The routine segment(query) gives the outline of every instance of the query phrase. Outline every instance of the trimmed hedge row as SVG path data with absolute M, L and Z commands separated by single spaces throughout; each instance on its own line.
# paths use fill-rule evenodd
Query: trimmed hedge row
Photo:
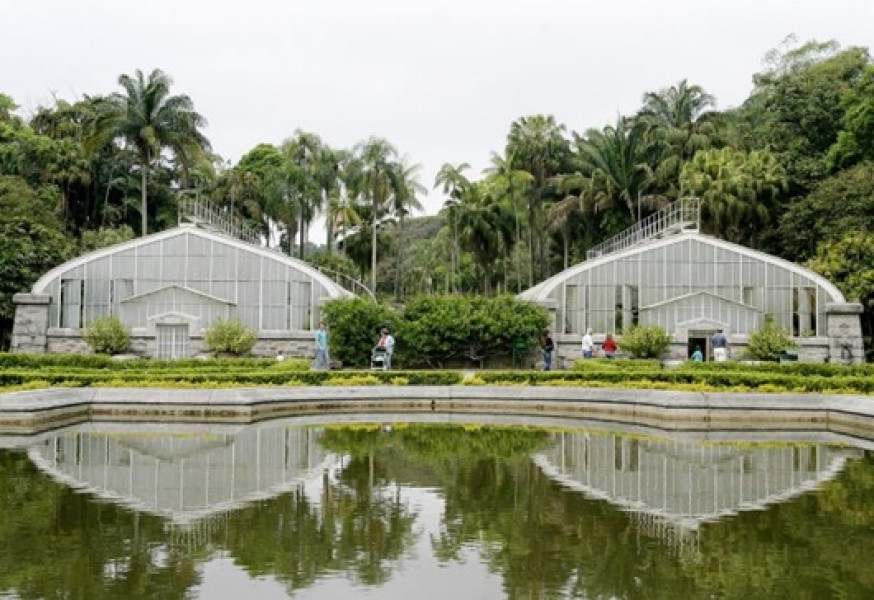
M 187 369 L 206 370 L 211 369 L 220 370 L 246 368 L 293 370 L 309 370 L 312 362 L 306 359 L 287 359 L 281 362 L 271 358 L 237 358 L 160 360 L 156 359 L 114 360 L 110 356 L 94 354 L 77 355 L 47 354 L 43 355 L 27 354 L 0 353 L 0 369 L 15 368 L 42 369 L 56 367 L 71 369 L 104 369 L 116 371 L 136 371 L 151 372 L 159 370 L 172 370 Z
M 647 383 L 652 382 L 673 385 L 700 385 L 726 389 L 744 388 L 749 390 L 766 389 L 776 387 L 800 393 L 834 391 L 868 394 L 874 393 L 874 377 L 857 375 L 826 376 L 789 373 L 743 371 L 730 369 L 706 371 L 694 369 L 661 370 L 640 368 L 626 371 L 607 369 L 599 370 L 593 369 L 571 372 L 545 372 L 533 371 L 479 372 L 477 378 L 487 384 L 538 385 L 564 385 L 572 383 L 582 386 L 588 383 L 622 385 L 636 382 Z
M 435 371 L 369 371 L 365 372 L 337 371 L 284 371 L 274 370 L 218 372 L 183 371 L 167 372 L 156 371 L 151 373 L 99 370 L 86 371 L 82 370 L 73 371 L 56 369 L 48 370 L 7 369 L 0 372 L 0 387 L 19 386 L 35 381 L 43 381 L 49 384 L 84 387 L 103 384 L 109 384 L 123 387 L 127 384 L 166 387 L 173 383 L 198 384 L 268 385 L 301 385 L 318 386 L 330 381 L 335 385 L 342 384 L 342 379 L 349 379 L 351 385 L 364 374 L 373 377 L 381 384 L 394 384 L 401 380 L 408 385 L 450 385 L 462 383 L 463 375 L 459 372 Z

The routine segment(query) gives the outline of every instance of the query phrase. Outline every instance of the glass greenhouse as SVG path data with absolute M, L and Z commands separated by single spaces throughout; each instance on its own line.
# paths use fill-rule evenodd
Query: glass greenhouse
M 767 316 L 792 337 L 810 341 L 810 360 L 835 360 L 835 345 L 842 347 L 843 358 L 855 362 L 863 356 L 858 317 L 862 306 L 848 303 L 838 288 L 821 276 L 801 266 L 773 256 L 702 234 L 698 232 L 697 202 L 685 201 L 624 233 L 589 252 L 588 259 L 523 292 L 519 297 L 549 307 L 554 316 L 553 330 L 559 335 L 582 336 L 590 327 L 596 336 L 619 335 L 634 325 L 658 325 L 671 334 L 676 344 L 698 344 L 707 348 L 711 334 L 722 328 L 734 344 L 745 344 L 750 333 L 762 327 Z
M 154 339 L 155 348 L 143 352 L 160 357 L 190 356 L 198 350 L 188 345 L 217 319 L 239 319 L 263 338 L 277 340 L 299 338 L 309 339 L 318 322 L 321 305 L 327 300 L 353 295 L 310 265 L 270 249 L 254 245 L 208 229 L 186 224 L 166 231 L 99 250 L 68 262 L 47 273 L 33 286 L 31 294 L 17 300 L 19 313 L 23 304 L 33 306 L 45 305 L 45 352 L 72 350 L 52 342 L 81 335 L 82 329 L 101 317 L 117 316 L 131 329 L 134 337 Z M 39 325 L 26 316 L 16 319 L 16 329 L 13 333 L 13 349 L 32 351 L 27 334 Z

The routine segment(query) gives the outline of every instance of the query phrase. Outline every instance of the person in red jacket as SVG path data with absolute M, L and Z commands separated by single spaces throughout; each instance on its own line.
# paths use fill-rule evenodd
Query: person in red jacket
M 614 358 L 618 350 L 616 342 L 611 334 L 607 334 L 602 346 L 605 357 L 610 359 Z

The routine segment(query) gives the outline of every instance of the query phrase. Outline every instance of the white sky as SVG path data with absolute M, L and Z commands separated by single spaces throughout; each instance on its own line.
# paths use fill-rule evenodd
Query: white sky
M 511 121 L 535 113 L 552 114 L 574 132 L 603 126 L 639 108 L 642 94 L 670 86 L 685 77 L 717 97 L 719 109 L 737 105 L 750 94 L 752 74 L 761 70 L 764 54 L 793 32 L 800 41 L 836 39 L 843 46 L 874 46 L 874 0 L 431 0 L 31 0 L 0 0 L 0 92 L 10 95 L 27 113 L 57 97 L 68 99 L 120 90 L 116 82 L 119 74 L 161 68 L 174 79 L 173 93 L 189 95 L 210 124 L 205 132 L 217 153 L 235 162 L 259 142 L 278 144 L 298 127 L 317 133 L 330 145 L 347 148 L 373 134 L 386 138 L 413 162 L 422 164 L 422 184 L 431 189 L 435 173 L 444 162 L 470 162 L 473 176 L 488 165 L 490 151 L 502 152 Z M 425 201 L 428 214 L 438 210 L 443 199 L 434 191 Z

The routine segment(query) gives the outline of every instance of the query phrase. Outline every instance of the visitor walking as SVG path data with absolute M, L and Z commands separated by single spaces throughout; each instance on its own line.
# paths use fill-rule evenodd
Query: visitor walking
M 592 336 L 592 329 L 588 328 L 586 333 L 582 339 L 582 354 L 583 358 L 592 358 L 594 354 L 595 345 Z
M 714 361 L 719 362 L 725 362 L 728 358 L 728 340 L 722 329 L 718 329 L 711 339 L 711 346 L 712 348 Z
M 319 369 L 328 369 L 330 366 L 328 348 L 328 334 L 326 328 L 325 320 L 320 320 L 318 329 L 315 334 L 315 343 L 316 349 L 315 353 L 314 368 Z
M 542 350 L 543 366 L 543 371 L 550 371 L 552 364 L 552 357 L 554 349 L 554 344 L 548 329 L 544 329 L 541 334 L 540 341 L 540 345 Z

